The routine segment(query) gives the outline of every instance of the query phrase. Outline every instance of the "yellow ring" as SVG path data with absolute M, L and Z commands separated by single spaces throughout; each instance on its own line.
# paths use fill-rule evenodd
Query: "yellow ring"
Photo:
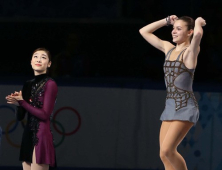
M 17 148 L 20 148 L 21 146 L 22 145 L 14 144 L 9 137 L 9 133 L 8 133 L 10 128 L 12 124 L 16 122 L 16 120 L 11 121 L 8 125 L 7 125 L 5 133 L 6 139 L 8 142 L 8 143 Z M 21 121 L 25 123 L 25 120 Z

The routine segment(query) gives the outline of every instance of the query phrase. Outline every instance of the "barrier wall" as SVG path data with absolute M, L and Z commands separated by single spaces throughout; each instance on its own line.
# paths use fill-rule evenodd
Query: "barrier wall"
M 95 168 L 128 169 L 164 169 L 159 157 L 159 152 L 158 139 L 161 122 L 159 118 L 164 108 L 165 97 L 166 93 L 165 90 L 154 90 L 118 87 L 81 87 L 59 86 L 59 92 L 53 118 L 52 129 L 54 135 L 56 148 L 58 167 L 65 167 Z M 179 150 L 185 158 L 189 169 L 202 170 L 222 170 L 222 150 L 220 144 L 222 140 L 222 93 L 195 92 L 199 104 L 200 110 L 200 120 L 190 131 L 179 147 Z M 7 105 L 4 97 L 13 91 L 22 89 L 20 85 L 0 85 L 0 125 L 3 131 L 0 160 L 0 167 L 18 167 L 22 165 L 18 160 L 19 150 L 23 128 L 26 121 L 17 122 L 15 118 L 14 106 Z

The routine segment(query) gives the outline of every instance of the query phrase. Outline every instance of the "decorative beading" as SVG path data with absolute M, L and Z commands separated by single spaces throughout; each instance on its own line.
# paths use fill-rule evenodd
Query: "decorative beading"
M 184 64 L 183 61 L 176 60 L 174 61 L 166 60 L 164 66 L 165 79 L 167 90 L 167 97 L 165 98 L 169 99 L 170 98 L 175 100 L 175 106 L 176 106 L 175 110 L 177 111 L 182 108 L 187 106 L 188 99 L 192 98 L 194 101 L 196 107 L 198 107 L 198 105 L 194 95 L 192 91 L 188 91 L 177 87 L 176 85 L 175 87 L 175 79 L 184 72 L 189 73 L 193 80 L 194 74 L 187 69 Z
M 42 108 L 43 104 L 39 99 L 39 97 L 43 96 L 44 95 L 44 91 L 45 87 L 44 89 L 45 83 L 51 78 L 46 78 L 42 80 L 38 83 L 32 85 L 31 94 L 31 96 L 29 100 L 30 105 L 32 105 L 34 107 L 38 108 Z M 39 119 L 33 115 L 30 114 L 30 119 L 29 124 L 30 128 L 33 132 L 33 137 L 32 135 L 33 143 L 34 146 L 37 145 L 39 140 L 37 136 L 37 133 L 39 129 Z

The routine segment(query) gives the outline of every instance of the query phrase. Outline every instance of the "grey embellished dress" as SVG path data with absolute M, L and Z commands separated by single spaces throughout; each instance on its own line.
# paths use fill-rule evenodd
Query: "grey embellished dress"
M 175 47 L 174 47 L 167 53 L 166 58 L 163 69 L 164 69 L 165 78 L 165 82 L 167 90 L 167 94 L 166 99 L 165 108 L 160 118 L 160 120 L 164 121 L 171 120 L 175 120 L 188 121 L 193 122 L 195 125 L 199 117 L 199 112 L 198 105 L 193 92 L 192 88 L 194 73 L 195 69 L 189 69 L 184 65 L 183 60 L 183 54 L 185 50 L 185 49 L 179 54 L 176 60 L 172 61 L 169 60 L 171 54 Z M 180 56 L 182 56 L 182 58 L 180 61 Z

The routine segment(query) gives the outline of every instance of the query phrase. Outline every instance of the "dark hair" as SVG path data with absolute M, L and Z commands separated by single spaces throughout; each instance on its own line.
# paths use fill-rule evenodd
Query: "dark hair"
M 51 60 L 51 53 L 49 52 L 50 51 L 45 48 L 37 48 L 37 49 L 33 51 L 33 54 L 38 51 L 42 51 L 46 52 L 47 55 L 49 59 L 50 62 Z
M 192 30 L 190 29 L 194 30 L 195 23 L 193 19 L 193 18 L 187 16 L 183 16 L 177 19 L 180 20 L 181 20 L 187 23 L 187 29 L 190 30 Z M 193 37 L 193 36 L 193 33 L 190 39 L 191 41 Z

